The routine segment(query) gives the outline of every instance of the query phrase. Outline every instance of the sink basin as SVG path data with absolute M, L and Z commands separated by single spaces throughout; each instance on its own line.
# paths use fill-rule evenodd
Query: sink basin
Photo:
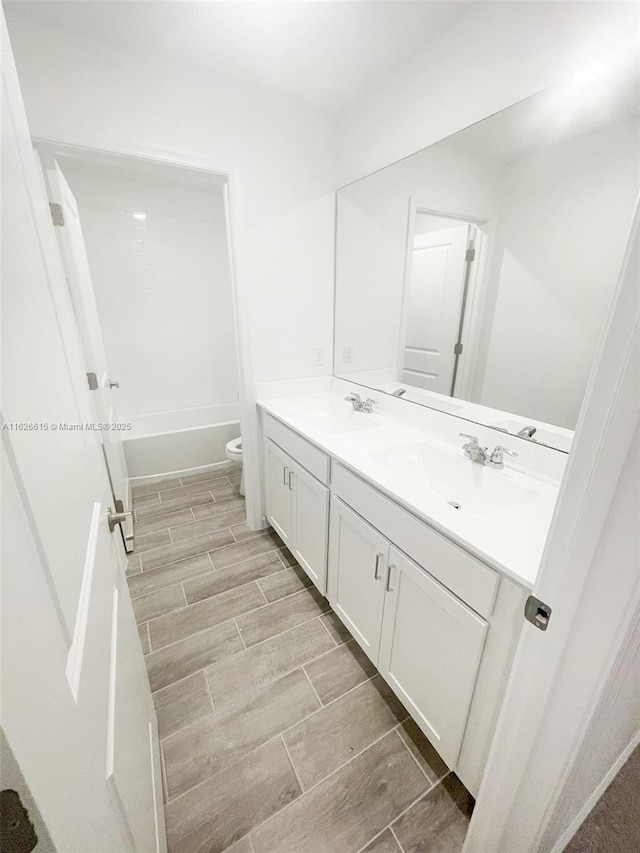
M 299 413 L 297 417 L 314 427 L 331 434 L 340 434 L 367 429 L 379 425 L 380 422 L 369 414 L 357 412 L 351 408 L 338 408 L 327 411 L 320 411 L 304 413 Z
M 397 474 L 411 479 L 414 484 L 419 481 L 454 510 L 475 516 L 487 516 L 506 511 L 520 509 L 540 498 L 538 492 L 516 481 L 512 472 L 507 469 L 492 469 L 473 462 L 462 455 L 446 451 L 429 444 L 423 443 L 401 446 L 371 453 L 370 458 Z

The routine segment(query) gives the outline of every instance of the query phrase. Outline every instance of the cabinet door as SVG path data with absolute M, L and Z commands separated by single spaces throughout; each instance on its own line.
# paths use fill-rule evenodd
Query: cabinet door
M 268 520 L 287 547 L 291 548 L 291 496 L 289 475 L 292 474 L 292 460 L 276 445 L 268 439 L 265 439 L 265 484 L 266 512 Z
M 379 666 L 380 672 L 407 708 L 448 766 L 454 770 L 459 754 L 486 634 L 487 623 L 416 564 L 392 547 L 390 552 Z
M 329 490 L 295 462 L 292 462 L 293 477 L 291 478 L 292 498 L 292 550 L 300 565 L 306 572 L 321 593 L 326 595 L 327 542 L 329 506 Z
M 334 610 L 373 662 L 377 666 L 385 592 L 385 581 L 389 544 L 383 536 L 337 498 L 332 497 L 331 503 L 329 573 L 328 582 L 328 598 Z

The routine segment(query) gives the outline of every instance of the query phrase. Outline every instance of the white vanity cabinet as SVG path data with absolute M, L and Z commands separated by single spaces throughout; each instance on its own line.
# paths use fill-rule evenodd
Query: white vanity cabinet
M 264 459 L 266 516 L 274 529 L 322 594 L 326 594 L 327 543 L 329 500 L 329 488 L 310 472 L 280 445 L 290 446 L 302 457 L 301 462 L 306 462 L 328 481 L 328 459 L 309 443 L 297 444 L 303 440 L 291 433 L 293 440 L 287 435 L 290 431 L 275 422 L 265 424 Z M 280 439 L 280 444 L 276 443 L 273 438 Z
M 415 563 L 395 548 L 390 547 L 378 669 L 419 725 L 448 766 L 455 767 L 459 755 L 488 626 L 486 622 Z
M 386 538 L 338 499 L 333 497 L 331 503 L 330 544 L 328 587 L 328 598 L 334 610 L 376 666 L 379 652 L 385 594 L 385 586 L 389 549 L 389 543 Z

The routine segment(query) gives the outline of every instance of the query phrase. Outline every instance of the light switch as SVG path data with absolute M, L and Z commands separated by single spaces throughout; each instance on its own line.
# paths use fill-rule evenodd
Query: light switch
M 324 364 L 324 347 L 314 347 L 312 353 L 312 364 L 315 366 L 320 366 Z

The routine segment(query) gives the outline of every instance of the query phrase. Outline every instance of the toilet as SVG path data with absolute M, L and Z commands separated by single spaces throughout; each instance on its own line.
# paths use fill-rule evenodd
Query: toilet
M 242 466 L 242 459 L 243 455 L 242 448 L 242 439 L 241 436 L 226 443 L 225 451 L 227 458 L 232 461 L 238 463 Z M 244 471 L 242 468 L 239 489 L 241 495 L 245 495 L 244 486 Z

